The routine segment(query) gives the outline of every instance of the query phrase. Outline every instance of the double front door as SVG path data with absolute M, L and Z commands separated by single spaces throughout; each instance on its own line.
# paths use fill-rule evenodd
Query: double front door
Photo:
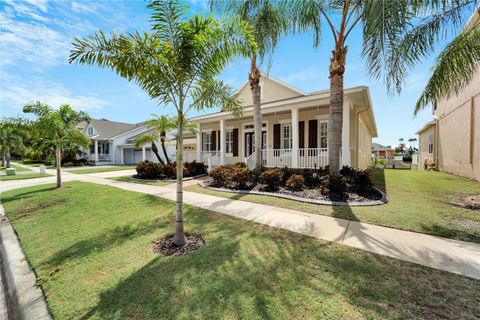
M 245 157 L 247 157 L 251 155 L 255 150 L 255 136 L 253 132 L 246 132 L 245 135 Z M 266 149 L 266 142 L 267 140 L 266 135 L 266 131 L 262 131 L 262 140 L 261 145 L 262 143 L 262 149 Z

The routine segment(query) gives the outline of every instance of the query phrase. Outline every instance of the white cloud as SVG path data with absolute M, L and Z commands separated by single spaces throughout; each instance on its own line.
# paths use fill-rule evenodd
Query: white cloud
M 87 111 L 94 109 L 100 109 L 106 107 L 111 106 L 110 102 L 102 99 L 94 95 L 81 95 L 75 94 L 58 83 L 44 80 L 38 77 L 33 77 L 27 80 L 19 78 L 13 75 L 7 74 L 2 74 L 2 94 L 0 97 L 1 104 L 7 104 L 12 108 L 21 110 L 24 104 L 33 101 L 41 101 L 54 107 L 58 107 L 62 104 L 70 104 L 74 109 Z

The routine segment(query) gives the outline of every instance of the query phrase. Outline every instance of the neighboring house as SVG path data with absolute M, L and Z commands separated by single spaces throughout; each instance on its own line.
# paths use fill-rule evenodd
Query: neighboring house
M 372 143 L 372 153 L 376 160 L 377 159 L 394 159 L 394 149 L 390 146 L 386 146 L 376 143 Z
M 441 99 L 433 104 L 433 116 L 434 120 L 428 123 L 416 133 L 419 137 L 419 163 L 418 168 L 423 171 L 426 159 L 430 159 L 438 170 L 447 172 L 474 179 L 480 180 L 480 69 L 480 65 L 470 84 L 458 93 Z M 466 27 L 469 28 L 480 23 L 480 17 L 477 11 L 472 17 Z
M 135 148 L 134 143 L 135 138 L 144 134 L 148 134 L 152 130 L 143 123 L 132 124 L 112 121 L 105 119 L 92 119 L 89 123 L 83 122 L 78 126 L 92 139 L 89 148 L 83 150 L 81 157 L 85 158 L 98 164 L 134 164 L 144 160 L 158 161 L 148 145 L 140 148 Z M 157 143 L 160 149 L 160 142 Z
M 263 74 L 261 82 L 261 94 L 263 130 L 261 151 L 263 166 L 270 167 L 318 168 L 328 165 L 328 146 L 329 90 L 305 93 L 282 82 Z M 254 142 L 252 97 L 248 81 L 238 91 L 238 96 L 244 107 L 243 117 L 235 118 L 231 112 L 221 112 L 191 118 L 199 127 L 196 142 L 196 155 L 186 155 L 214 165 L 222 164 L 229 165 L 246 160 L 249 167 L 253 167 L 255 147 Z M 368 87 L 362 87 L 346 88 L 344 92 L 342 148 L 341 164 L 366 169 L 371 163 L 371 138 L 378 136 Z

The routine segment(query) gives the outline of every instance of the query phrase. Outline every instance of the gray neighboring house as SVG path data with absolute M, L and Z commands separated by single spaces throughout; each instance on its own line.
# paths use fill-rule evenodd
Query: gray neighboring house
M 94 162 L 99 165 L 124 164 L 135 164 L 143 160 L 148 160 L 158 162 L 156 157 L 151 150 L 150 144 L 140 148 L 135 148 L 134 141 L 137 137 L 146 134 L 151 133 L 151 129 L 146 126 L 144 122 L 134 124 L 112 121 L 105 119 L 92 119 L 89 123 L 85 122 L 79 124 L 79 128 L 85 132 L 91 139 L 91 143 L 89 148 L 82 150 L 82 157 Z M 156 144 L 160 147 L 160 141 Z

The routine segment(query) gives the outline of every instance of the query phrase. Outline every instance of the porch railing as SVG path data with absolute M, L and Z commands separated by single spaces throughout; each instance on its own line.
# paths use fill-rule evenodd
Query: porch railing
M 299 168 L 317 168 L 324 167 L 328 165 L 328 148 L 304 148 L 298 150 L 298 164 Z
M 269 167 L 291 167 L 292 159 L 292 149 L 262 149 L 262 162 L 264 166 Z
M 255 157 L 255 152 L 252 153 L 252 154 L 244 159 L 244 161 L 249 169 L 252 170 L 254 169 L 256 164 Z

